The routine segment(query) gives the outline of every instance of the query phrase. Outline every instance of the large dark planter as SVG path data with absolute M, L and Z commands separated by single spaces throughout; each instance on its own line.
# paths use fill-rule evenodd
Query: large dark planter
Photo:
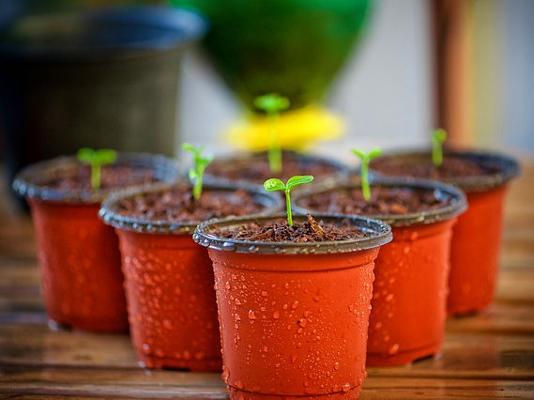
M 36 161 L 64 154 L 72 154 L 82 146 L 109 147 L 122 151 L 136 151 L 160 153 L 171 155 L 175 153 L 178 86 L 180 55 L 185 45 L 202 34 L 205 28 L 204 20 L 196 14 L 183 10 L 153 7 L 136 7 L 132 8 L 112 8 L 90 13 L 48 14 L 18 17 L 0 32 L 0 130 L 5 133 L 4 150 L 10 180 L 22 167 Z

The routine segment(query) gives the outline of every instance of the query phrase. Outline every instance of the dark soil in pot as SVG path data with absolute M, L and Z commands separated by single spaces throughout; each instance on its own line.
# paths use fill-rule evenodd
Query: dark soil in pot
M 451 198 L 436 196 L 436 193 L 430 189 L 424 189 L 412 188 L 408 186 L 403 187 L 373 186 L 372 195 L 370 200 L 366 201 L 363 197 L 360 187 L 352 186 L 354 187 L 344 187 L 339 190 L 320 192 L 308 197 L 302 197 L 298 204 L 304 208 L 326 213 L 364 215 L 405 215 L 409 213 L 419 213 L 425 211 L 438 209 L 450 204 Z
M 391 224 L 394 236 L 393 241 L 382 248 L 375 263 L 375 279 L 369 330 L 368 353 L 368 366 L 402 365 L 440 352 L 443 339 L 446 310 L 445 296 L 447 291 L 448 262 L 452 227 L 458 214 L 465 208 L 465 200 L 460 191 L 450 186 L 432 182 L 381 181 L 372 183 L 372 196 L 369 202 L 364 201 L 360 188 L 353 182 L 339 183 L 335 185 L 326 185 L 314 191 L 300 193 L 295 200 L 300 212 L 326 212 L 345 215 L 364 215 L 378 218 Z
M 283 217 L 243 218 L 214 221 L 201 224 L 194 235 L 196 241 L 206 247 L 213 263 L 223 350 L 223 378 L 228 387 L 231 399 L 357 399 L 365 376 L 365 363 L 368 321 L 372 293 L 373 263 L 380 246 L 391 239 L 389 227 L 377 221 L 360 218 L 344 218 L 320 215 L 313 217 L 296 217 L 294 227 L 288 227 Z
M 118 202 L 118 213 L 125 216 L 139 218 L 143 220 L 162 221 L 169 223 L 183 223 L 197 224 L 201 221 L 228 216 L 250 215 L 259 213 L 265 209 L 265 205 L 258 201 L 252 193 L 244 189 L 229 190 L 224 185 L 219 189 L 208 186 L 198 201 L 193 198 L 190 184 L 181 182 L 176 184 L 164 191 L 148 191 L 124 198 Z
M 154 174 L 154 171 L 149 168 L 138 168 L 131 166 L 110 165 L 104 167 L 102 171 L 101 182 L 101 190 L 110 191 L 133 186 L 146 185 L 158 181 Z M 66 174 L 54 176 L 47 176 L 43 180 L 36 183 L 44 187 L 56 190 L 73 191 L 91 191 L 91 174 L 90 167 L 85 165 L 81 165 Z
M 268 160 L 267 154 L 263 152 L 262 153 L 238 154 L 224 158 L 215 159 L 208 167 L 206 171 L 207 177 L 209 179 L 217 178 L 232 181 L 242 181 L 251 183 L 262 184 L 265 180 L 275 176 L 284 180 L 296 175 L 313 175 L 317 181 L 333 178 L 348 174 L 348 168 L 341 163 L 324 157 L 308 155 L 285 151 L 283 154 L 283 168 L 281 172 L 275 173 L 270 170 Z
M 443 165 L 438 169 L 432 165 L 430 152 L 393 153 L 379 158 L 371 162 L 371 169 L 381 175 L 399 175 L 410 178 L 417 177 L 431 177 L 456 185 L 466 192 L 469 205 L 468 211 L 461 216 L 454 228 L 451 249 L 451 269 L 449 279 L 448 309 L 450 314 L 467 314 L 484 309 L 492 303 L 496 283 L 501 242 L 504 201 L 509 181 L 519 174 L 519 165 L 514 159 L 501 154 L 477 151 L 451 151 L 445 152 Z
M 17 177 L 13 185 L 16 191 L 27 198 L 30 204 L 37 238 L 37 251 L 41 269 L 43 294 L 49 318 L 59 325 L 85 330 L 103 332 L 126 332 L 128 327 L 118 244 L 117 238 L 112 229 L 104 225 L 98 218 L 98 210 L 102 199 L 115 189 L 144 184 L 151 182 L 176 178 L 178 171 L 175 163 L 164 157 L 140 154 L 119 154 L 116 164 L 103 167 L 102 176 L 104 187 L 96 191 L 90 189 L 88 168 L 82 165 L 73 157 L 60 158 L 36 164 L 24 169 Z
M 220 341 L 215 298 L 213 272 L 206 250 L 192 241 L 191 234 L 198 222 L 216 217 L 247 215 L 265 213 L 280 207 L 279 197 L 260 192 L 257 188 L 239 189 L 234 185 L 217 184 L 205 185 L 200 201 L 193 200 L 189 183 L 179 182 L 172 185 L 157 185 L 141 191 L 132 191 L 113 196 L 102 206 L 101 215 L 107 223 L 115 227 L 120 239 L 123 271 L 125 275 L 130 327 L 133 343 L 139 358 L 147 368 L 173 368 L 200 371 L 218 371 L 221 367 Z
M 439 180 L 453 180 L 458 178 L 475 177 L 496 173 L 498 169 L 490 165 L 485 166 L 478 163 L 474 160 L 457 155 L 449 155 L 445 157 L 443 163 L 439 168 L 435 167 L 430 156 L 426 154 L 419 157 L 415 156 L 408 160 L 404 158 L 384 157 L 372 161 L 372 169 L 389 176 L 408 177 Z

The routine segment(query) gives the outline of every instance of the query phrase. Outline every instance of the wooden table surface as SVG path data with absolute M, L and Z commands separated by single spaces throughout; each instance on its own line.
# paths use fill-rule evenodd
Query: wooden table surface
M 0 193 L 0 398 L 54 399 L 68 397 L 85 398 L 147 398 L 226 399 L 225 390 L 218 374 L 142 370 L 138 366 L 127 336 L 118 335 L 98 335 L 79 332 L 49 331 L 39 291 L 39 282 L 31 222 L 28 217 L 18 215 L 8 202 L 5 188 Z M 524 174 L 512 187 L 507 206 L 500 278 L 496 303 L 491 309 L 475 317 L 449 320 L 443 354 L 436 359 L 425 360 L 406 367 L 370 369 L 362 394 L 362 399 L 534 399 L 534 205 L 534 162 L 524 164 Z

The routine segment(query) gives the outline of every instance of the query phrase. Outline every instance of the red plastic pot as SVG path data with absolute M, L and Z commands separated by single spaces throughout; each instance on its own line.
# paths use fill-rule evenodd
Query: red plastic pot
M 342 242 L 306 243 L 270 243 L 221 239 L 212 233 L 214 227 L 222 226 L 226 227 L 252 221 L 241 218 L 201 224 L 194 235 L 195 241 L 207 247 L 214 269 L 223 351 L 223 378 L 233 399 L 357 399 L 366 375 L 365 366 L 368 321 L 373 281 L 373 263 L 381 245 L 391 240 L 390 228 L 381 222 L 362 218 L 349 218 L 356 224 L 369 232 L 369 237 Z M 317 216 L 324 221 L 340 220 L 335 217 Z
M 430 210 L 417 213 L 401 215 L 369 215 L 393 225 L 393 241 L 382 247 L 375 264 L 375 278 L 369 328 L 367 366 L 382 366 L 405 365 L 418 359 L 434 355 L 440 352 L 443 342 L 446 314 L 447 281 L 449 269 L 450 240 L 456 216 L 464 210 L 466 205 L 464 195 L 453 187 L 435 182 L 407 182 L 391 180 L 373 183 L 373 187 L 389 187 L 431 191 L 438 197 L 449 200 L 449 204 Z M 354 188 L 354 183 L 339 183 L 332 186 L 301 194 L 296 200 L 297 206 L 306 198 L 322 192 L 332 192 Z
M 497 279 L 501 244 L 504 204 L 508 185 L 502 185 L 492 189 L 481 191 L 466 192 L 469 207 L 468 211 L 460 217 L 453 230 L 453 238 L 451 246 L 451 268 L 449 280 L 448 312 L 452 315 L 460 315 L 483 310 L 489 306 L 493 301 Z
M 137 190 L 111 197 L 102 207 L 101 215 L 106 222 L 115 227 L 119 237 L 127 298 L 129 322 L 133 345 L 142 364 L 148 368 L 169 368 L 196 371 L 221 371 L 220 339 L 214 288 L 213 270 L 206 249 L 196 244 L 190 237 L 197 224 L 189 222 L 183 224 L 164 221 L 152 221 L 121 215 L 117 204 L 125 197 L 141 194 Z M 249 188 L 257 201 L 265 207 L 262 213 L 269 213 L 279 208 L 281 204 L 278 197 Z M 213 184 L 205 186 L 205 190 L 214 189 L 232 191 L 238 190 L 235 185 Z M 144 191 L 165 192 L 169 185 L 157 185 Z
M 64 157 L 29 166 L 19 174 L 13 184 L 15 190 L 28 199 L 32 213 L 37 244 L 37 251 L 42 277 L 42 291 L 48 315 L 51 323 L 71 328 L 97 332 L 119 333 L 127 331 L 128 327 L 122 275 L 120 267 L 120 256 L 117 238 L 112 229 L 102 223 L 98 217 L 99 203 L 108 192 L 69 191 L 43 186 L 42 182 L 51 177 L 63 176 L 79 166 L 75 158 Z M 155 169 L 157 178 L 169 179 L 178 173 L 174 162 L 162 157 L 145 155 L 121 154 L 116 163 Z
M 457 156 L 471 160 L 484 167 L 493 171 L 484 176 L 450 178 L 445 181 L 461 188 L 466 194 L 469 207 L 466 213 L 460 216 L 454 228 L 451 246 L 451 266 L 449 278 L 448 313 L 452 315 L 461 315 L 480 311 L 488 307 L 493 301 L 496 284 L 501 244 L 503 214 L 505 197 L 508 182 L 519 174 L 519 165 L 514 159 L 498 154 L 485 152 L 451 151 L 444 154 Z M 410 153 L 395 153 L 384 157 L 398 159 L 404 163 L 414 163 L 427 162 L 432 156 L 427 152 L 412 152 Z M 378 168 L 377 173 L 384 174 Z

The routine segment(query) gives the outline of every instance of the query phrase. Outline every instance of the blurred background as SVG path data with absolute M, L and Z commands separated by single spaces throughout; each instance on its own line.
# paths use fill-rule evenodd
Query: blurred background
M 255 114 L 252 98 L 271 91 L 290 97 L 292 107 L 280 121 L 283 147 L 319 152 L 350 159 L 347 149 L 354 146 L 391 148 L 428 146 L 432 129 L 442 127 L 449 131 L 450 143 L 460 146 L 500 149 L 522 156 L 534 155 L 534 38 L 534 0 L 209 0 L 129 1 L 109 0 L 0 0 L 0 156 L 6 162 L 9 175 L 32 161 L 74 151 L 81 146 L 112 147 L 121 150 L 161 152 L 174 155 L 182 141 L 205 145 L 210 152 L 227 152 L 233 149 L 262 150 L 266 142 L 262 117 Z

